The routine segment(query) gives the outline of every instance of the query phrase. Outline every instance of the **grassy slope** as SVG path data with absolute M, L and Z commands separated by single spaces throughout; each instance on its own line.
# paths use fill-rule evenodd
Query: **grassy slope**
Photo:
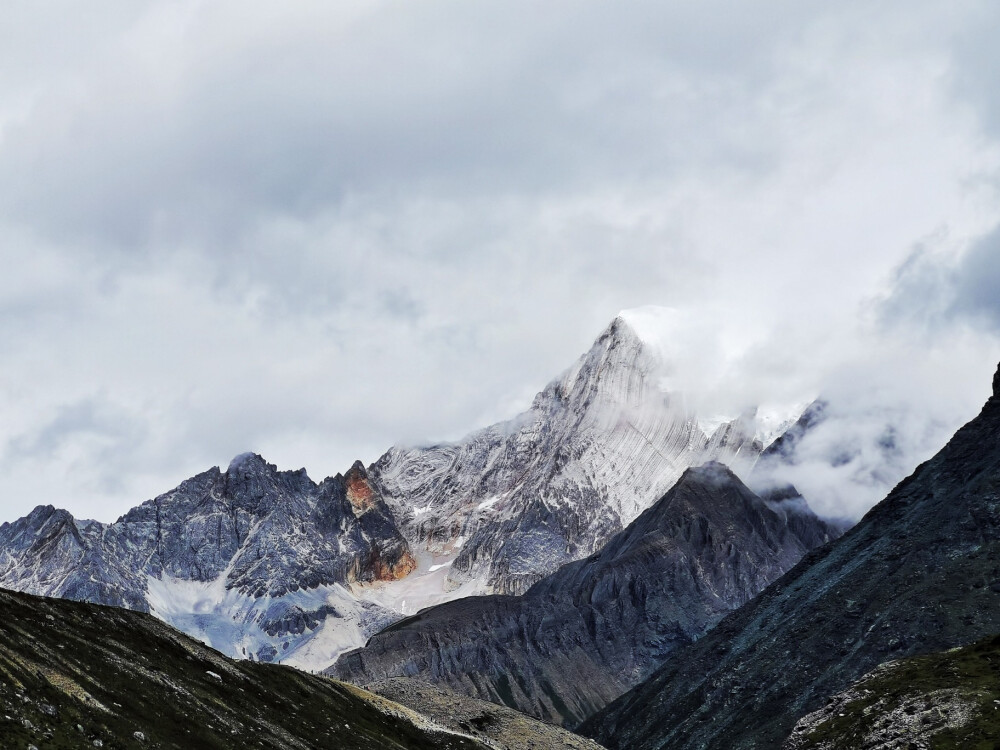
M 833 701 L 821 719 L 796 738 L 796 750 L 817 750 L 828 747 L 844 748 L 870 747 L 874 738 L 882 737 L 890 741 L 913 741 L 937 750 L 997 750 L 1000 746 L 1000 636 L 995 636 L 966 647 L 895 662 L 880 668 L 864 678 L 846 693 L 846 699 Z M 954 721 L 955 709 L 968 716 L 968 723 Z
M 232 748 L 326 748 L 372 750 L 451 748 L 458 750 L 481 750 L 485 745 L 434 727 L 412 711 L 348 685 L 285 667 L 230 660 L 149 616 L 133 612 L 62 600 L 46 599 L 0 590 L 0 747 L 27 748 L 30 743 L 44 749 L 93 747 L 96 739 L 106 749 L 141 748 L 220 750 Z

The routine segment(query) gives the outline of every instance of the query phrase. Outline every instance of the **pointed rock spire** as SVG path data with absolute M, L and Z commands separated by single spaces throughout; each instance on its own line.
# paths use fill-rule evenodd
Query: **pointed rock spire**
M 376 493 L 369 480 L 367 472 L 362 462 L 358 459 L 344 477 L 347 498 L 351 504 L 356 516 L 363 514 L 374 507 L 376 499 Z

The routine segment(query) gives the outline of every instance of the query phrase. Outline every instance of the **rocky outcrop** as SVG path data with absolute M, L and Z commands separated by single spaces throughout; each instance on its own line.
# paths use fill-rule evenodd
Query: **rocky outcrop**
M 827 699 L 885 661 L 959 646 L 1000 631 L 1000 412 L 1000 395 L 996 391 L 977 417 L 957 432 L 944 448 L 901 483 L 856 526 L 835 543 L 808 554 L 801 563 L 748 604 L 725 619 L 704 638 L 678 651 L 648 680 L 585 723 L 583 730 L 613 748 L 779 748 L 799 718 L 820 708 Z
M 724 465 L 713 463 L 687 470 L 675 486 L 595 555 L 567 565 L 535 584 L 522 596 L 473 597 L 430 608 L 373 636 L 365 648 L 343 655 L 331 673 L 362 685 L 398 676 L 414 677 L 483 699 L 507 705 L 547 721 L 573 725 L 645 678 L 672 650 L 701 636 L 726 613 L 742 604 L 797 562 L 808 550 L 830 538 L 831 529 L 801 506 L 761 501 Z

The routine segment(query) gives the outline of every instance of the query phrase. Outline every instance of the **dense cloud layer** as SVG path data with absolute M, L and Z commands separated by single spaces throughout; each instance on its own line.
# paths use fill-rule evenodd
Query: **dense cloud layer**
M 995 240 L 1000 99 L 985 72 L 1000 61 L 990 40 L 1000 12 L 985 2 L 802 3 L 553 3 L 369 2 L 273 4 L 193 1 L 163 4 L 19 4 L 0 31 L 0 349 L 0 521 L 46 501 L 106 519 L 202 468 L 248 449 L 320 476 L 375 457 L 392 442 L 451 438 L 515 411 L 580 353 L 621 308 L 669 304 L 687 317 L 677 376 L 706 411 L 728 412 L 759 401 L 797 403 L 839 389 L 858 405 L 894 399 L 914 420 L 943 425 L 925 444 L 973 414 L 999 356 Z M 866 504 L 834 493 L 830 508 Z

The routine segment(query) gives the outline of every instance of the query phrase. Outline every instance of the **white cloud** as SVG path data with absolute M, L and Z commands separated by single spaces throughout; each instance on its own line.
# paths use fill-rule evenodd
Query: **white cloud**
M 956 259 L 996 224 L 997 147 L 990 117 L 994 94 L 969 69 L 995 53 L 981 44 L 970 58 L 967 37 L 1000 15 L 987 3 L 801 3 L 546 3 L 204 3 L 164 4 L 78 9 L 73 4 L 20 6 L 0 36 L 0 346 L 4 364 L 0 378 L 0 518 L 13 518 L 42 501 L 106 519 L 197 471 L 251 448 L 288 469 L 305 464 L 314 476 L 345 469 L 356 456 L 371 461 L 392 442 L 450 438 L 512 412 L 577 356 L 620 308 L 669 304 L 696 322 L 713 369 L 690 351 L 692 381 L 715 384 L 702 400 L 721 410 L 751 400 L 795 401 L 842 383 L 889 382 L 932 415 L 963 419 L 986 388 L 997 352 L 995 332 L 954 313 L 931 333 L 919 304 L 898 304 L 891 326 L 886 313 L 909 287 L 897 269 L 920 243 Z M 950 309 L 991 296 L 978 272 Z

